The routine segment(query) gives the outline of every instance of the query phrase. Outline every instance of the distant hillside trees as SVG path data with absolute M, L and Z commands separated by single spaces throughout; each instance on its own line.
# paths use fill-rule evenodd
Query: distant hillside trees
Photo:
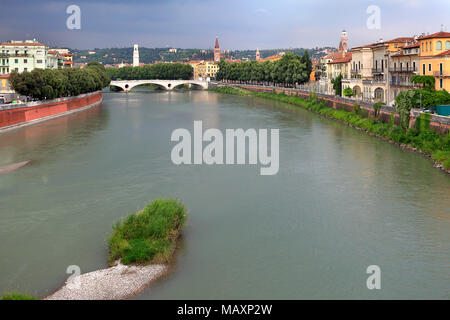
M 170 80 L 179 80 L 177 79 L 187 80 L 191 79 L 193 74 L 193 70 L 192 66 L 188 64 L 174 63 L 157 63 L 157 64 L 141 66 L 137 67 L 130 67 L 128 66 L 120 68 L 107 68 L 106 70 L 108 74 L 112 80 L 147 80 L 151 79 Z
M 304 56 L 295 55 L 292 53 L 287 53 L 279 60 L 272 62 L 266 61 L 262 63 L 254 61 L 239 63 L 230 63 L 224 60 L 219 63 L 219 70 L 216 76 L 216 79 L 222 81 L 229 81 L 243 83 L 260 83 L 279 84 L 285 86 L 292 86 L 308 82 L 310 74 L 312 70 L 312 64 L 308 54 L 305 52 Z
M 104 68 L 100 63 L 92 62 L 82 69 L 77 68 L 71 69 L 35 69 L 30 72 L 17 73 L 12 71 L 10 78 L 10 82 L 13 89 L 19 94 L 40 100 L 51 99 L 62 97 L 74 96 L 99 90 L 109 85 L 110 79 Z

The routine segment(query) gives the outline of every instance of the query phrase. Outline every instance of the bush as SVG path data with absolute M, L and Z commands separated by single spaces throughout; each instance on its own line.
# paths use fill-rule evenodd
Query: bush
M 109 263 L 112 264 L 119 258 L 123 264 L 130 264 L 135 263 L 139 264 L 160 263 L 165 263 L 169 261 L 175 247 L 175 242 L 185 223 L 186 219 L 186 209 L 182 203 L 173 199 L 156 199 L 140 212 L 132 214 L 119 222 L 113 226 L 113 232 L 108 241 L 109 251 Z
M 353 110 L 356 115 L 359 115 L 360 111 L 360 109 L 361 109 L 359 104 L 355 103 L 353 106 Z
M 7 293 L 0 297 L 0 300 L 38 300 L 38 299 L 30 295 L 18 293 Z

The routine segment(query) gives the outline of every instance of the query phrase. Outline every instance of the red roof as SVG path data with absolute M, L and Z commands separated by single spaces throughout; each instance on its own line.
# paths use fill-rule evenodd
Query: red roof
M 414 43 L 403 47 L 403 49 L 417 48 L 421 47 L 420 46 L 419 42 L 416 42 Z
M 5 42 L 0 44 L 3 46 L 45 46 L 44 44 L 38 43 L 34 43 L 16 42 L 10 43 L 12 42 Z
M 385 43 L 396 43 L 413 42 L 414 40 L 414 38 L 412 37 L 398 37 L 400 38 L 396 38 L 391 40 L 386 41 Z
M 436 56 L 450 56 L 450 50 L 446 50 L 448 51 L 445 51 L 439 54 L 435 55 Z
M 347 63 L 351 61 L 352 59 L 352 53 L 349 52 L 345 54 L 345 56 L 334 60 L 328 63 L 328 64 L 332 64 Z
M 439 32 L 429 35 L 422 36 L 417 39 L 421 40 L 435 38 L 450 38 L 450 33 L 448 32 L 440 31 L 442 32 Z
M 11 74 L 7 74 L 3 75 L 0 75 L 0 79 L 9 79 L 10 75 Z

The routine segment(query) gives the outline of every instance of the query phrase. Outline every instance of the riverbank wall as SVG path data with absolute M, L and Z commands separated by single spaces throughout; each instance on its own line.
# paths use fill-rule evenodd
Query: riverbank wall
M 102 103 L 102 91 L 98 91 L 73 97 L 67 97 L 44 101 L 32 102 L 21 105 L 4 105 L 0 106 L 0 133 L 12 129 L 52 119 L 69 114 L 87 109 Z
M 365 117 L 375 118 L 373 104 L 366 102 L 348 99 L 330 95 L 320 94 L 316 94 L 319 99 L 324 99 L 324 100 L 328 107 L 338 110 L 344 110 L 352 113 L 354 104 L 357 103 L 364 112 Z M 277 88 L 251 85 L 235 84 L 225 84 L 228 86 L 236 86 L 250 91 L 261 92 L 267 92 L 272 93 L 274 89 L 278 93 L 283 93 L 289 96 L 298 96 L 305 99 L 309 98 L 310 92 L 303 91 L 298 89 L 290 88 Z M 444 136 L 450 131 L 450 117 L 436 115 L 432 114 L 430 117 L 430 129 Z M 400 117 L 393 107 L 389 106 L 382 106 L 379 111 L 379 119 L 385 123 L 391 123 L 393 122 L 398 125 L 400 124 Z M 415 126 L 416 120 L 422 113 L 417 109 L 411 109 L 409 127 Z

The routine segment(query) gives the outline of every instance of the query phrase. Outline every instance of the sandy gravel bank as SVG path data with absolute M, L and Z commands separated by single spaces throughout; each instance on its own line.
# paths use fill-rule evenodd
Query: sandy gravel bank
M 119 263 L 117 266 L 88 273 L 73 277 L 68 280 L 63 287 L 51 295 L 45 298 L 45 300 L 111 300 L 124 299 L 137 293 L 144 289 L 151 282 L 163 274 L 166 270 L 168 266 L 162 265 L 134 266 L 127 266 Z

